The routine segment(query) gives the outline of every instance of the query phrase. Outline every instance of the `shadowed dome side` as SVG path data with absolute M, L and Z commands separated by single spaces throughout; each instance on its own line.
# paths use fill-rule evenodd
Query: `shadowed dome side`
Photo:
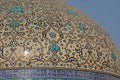
M 13 69 L 40 69 L 44 68 L 51 69 L 58 69 L 75 70 L 90 71 L 101 73 L 109 74 L 117 76 L 120 76 L 120 64 L 119 53 L 113 41 L 103 29 L 96 22 L 91 19 L 86 15 L 84 13 L 68 4 L 62 0 L 8 0 L 3 0 L 5 1 L 1 1 L 0 6 L 1 10 L 0 11 L 0 70 Z M 77 73 L 75 73 L 76 75 L 77 77 Z
M 100 68 L 100 72 L 103 72 L 104 74 L 104 70 L 106 71 L 108 71 L 107 74 L 108 72 L 109 74 L 109 69 L 108 69 L 105 70 L 105 66 L 108 67 L 108 65 L 110 69 L 111 66 L 113 68 L 114 66 L 115 72 L 115 73 L 119 73 L 117 75 L 120 76 L 119 74 L 120 74 L 120 63 L 119 65 L 120 61 L 119 52 L 117 47 L 116 46 L 114 42 L 105 30 L 97 23 L 89 17 L 84 13 L 74 7 L 71 8 L 74 10 L 76 10 L 77 13 L 82 13 L 78 15 L 80 16 L 81 14 L 82 16 L 80 20 L 80 24 L 84 25 L 84 29 L 85 27 L 85 25 L 88 29 L 89 30 L 91 31 L 89 33 L 88 31 L 86 35 L 86 31 L 84 31 L 85 30 L 79 26 L 80 30 L 83 30 L 84 32 L 85 35 L 83 36 L 87 36 L 87 39 L 91 38 L 89 39 L 91 39 L 90 44 L 92 43 L 92 45 L 94 51 L 96 46 L 97 48 L 95 52 L 97 52 L 98 51 L 97 55 L 98 61 L 99 59 L 101 64 L 102 63 L 102 67 Z M 103 57 L 101 57 L 101 60 L 100 59 L 99 57 L 103 55 L 105 56 Z M 103 59 L 104 61 L 105 62 L 100 61 Z M 97 45 L 94 45 L 94 41 L 95 43 Z M 110 56 L 111 58 L 113 60 L 110 60 Z M 76 40 L 76 37 L 73 38 Z M 111 61 L 113 62 L 111 65 Z M 111 73 L 110 71 L 111 75 L 114 71 Z M 67 4 L 70 6 L 72 5 Z M 99 52 L 99 50 L 100 50 L 102 51 Z M 89 60 L 88 57 L 87 60 Z M 105 49 L 100 49 L 103 48 Z M 98 54 L 101 53 L 102 53 L 102 54 Z M 103 71 L 102 68 L 104 69 Z M 108 49 L 109 47 L 109 51 Z M 80 51 L 82 51 L 81 49 Z M 107 51 L 107 55 L 106 53 Z M 93 55 L 95 55 L 94 53 Z M 88 49 L 89 51 L 89 48 Z M 91 68 L 90 69 L 91 71 Z

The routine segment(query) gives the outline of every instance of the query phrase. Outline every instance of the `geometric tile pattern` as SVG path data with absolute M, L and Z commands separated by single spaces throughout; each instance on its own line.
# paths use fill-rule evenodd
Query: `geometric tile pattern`
M 14 69 L 18 68 L 22 69 L 31 68 L 54 68 L 67 69 L 84 70 L 107 73 L 115 75 L 120 76 L 120 56 L 116 47 L 114 43 L 110 37 L 108 35 L 96 22 L 92 20 L 82 12 L 68 4 L 63 0 L 1 0 L 0 3 L 0 70 L 7 69 Z M 3 76 L 7 73 L 4 74 L 0 76 Z M 111 77 L 109 80 L 112 79 Z M 7 75 L 9 74 L 8 72 Z

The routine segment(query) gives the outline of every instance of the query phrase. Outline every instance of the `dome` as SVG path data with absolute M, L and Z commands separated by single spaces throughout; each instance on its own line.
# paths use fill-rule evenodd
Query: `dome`
M 63 0 L 1 0 L 0 3 L 0 79 L 7 79 L 11 80 L 15 79 L 26 80 L 50 80 L 48 79 L 55 80 L 82 80 L 120 80 L 120 55 L 116 46 L 113 41 L 101 26 L 99 25 L 85 14 L 79 10 L 70 5 Z

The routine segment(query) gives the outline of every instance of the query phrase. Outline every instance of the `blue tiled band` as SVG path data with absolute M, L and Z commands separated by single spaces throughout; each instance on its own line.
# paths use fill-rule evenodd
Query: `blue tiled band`
M 14 69 L 8 70 L 0 70 L 0 78 L 4 80 L 5 79 L 12 80 L 12 79 L 16 80 L 14 79 L 19 80 L 17 79 L 24 80 L 41 80 L 39 79 L 44 80 L 49 79 L 51 80 L 52 78 L 52 80 L 56 79 L 60 80 L 58 79 L 63 80 L 77 80 L 75 79 L 80 80 L 120 80 L 120 79 L 119 77 L 111 76 L 106 74 L 94 72 L 86 71 L 71 70 L 69 69 L 47 69 L 42 68 L 38 69 L 16 69 L 12 70 Z

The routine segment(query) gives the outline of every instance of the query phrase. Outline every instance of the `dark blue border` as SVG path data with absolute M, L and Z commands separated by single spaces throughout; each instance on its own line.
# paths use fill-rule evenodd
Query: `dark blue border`
M 77 79 L 94 80 L 120 80 L 120 78 L 118 77 L 106 74 L 98 73 L 99 72 L 84 71 L 78 70 L 62 69 L 52 69 L 38 68 L 38 69 L 36 68 L 34 69 L 12 69 L 4 70 L 0 70 L 0 78 L 3 79 L 10 79 L 8 80 L 13 79 L 21 79 L 26 78 L 24 79 L 31 78 L 36 78 L 36 80 L 43 78 L 43 80 L 48 78 L 55 78 L 53 79 L 61 78 L 62 80 L 67 79 L 75 79 L 79 80 Z

